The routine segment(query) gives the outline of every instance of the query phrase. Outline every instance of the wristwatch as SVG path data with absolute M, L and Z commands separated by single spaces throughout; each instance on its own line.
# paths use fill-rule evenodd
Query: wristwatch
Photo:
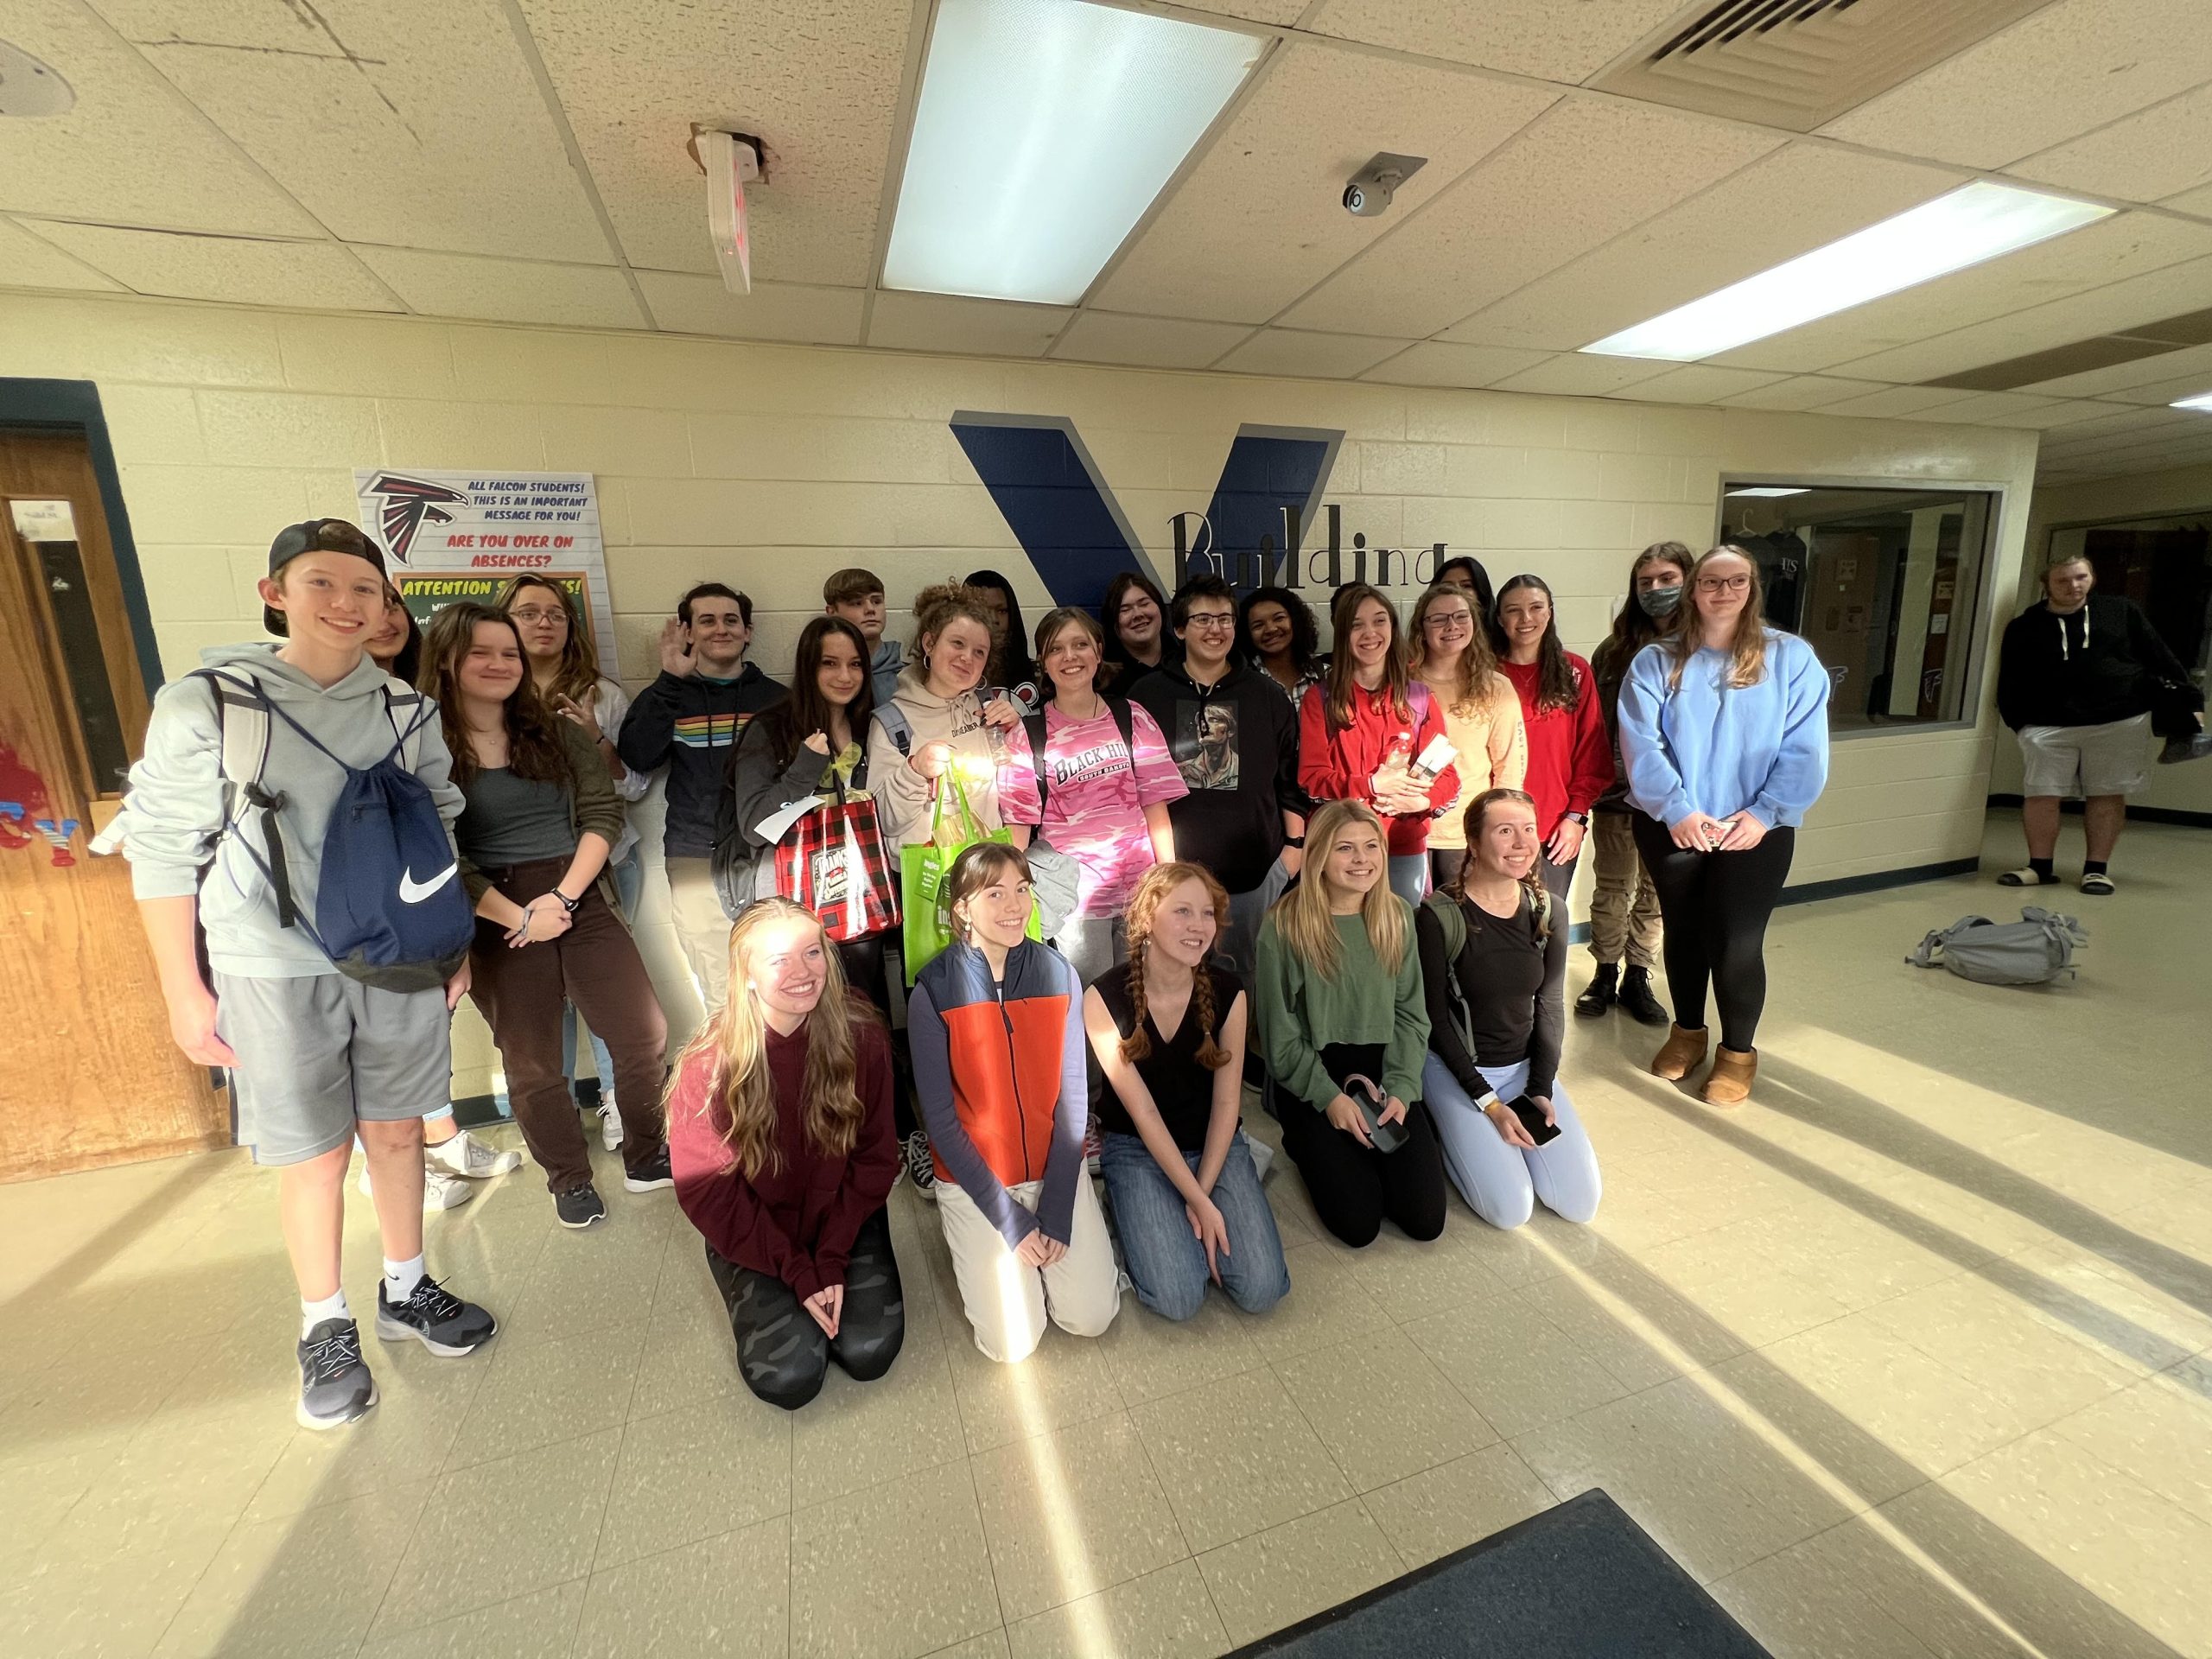
M 1572 821 L 1586 828 L 1588 822 L 1588 814 L 1580 811 L 1568 810 L 1562 814 L 1563 819 Z
M 1294 848 L 1302 849 L 1306 843 L 1306 837 L 1301 834 L 1298 836 L 1286 836 L 1283 839 L 1283 845 L 1287 848 Z
M 551 896 L 555 897 L 564 907 L 567 912 L 572 915 L 577 912 L 581 904 L 581 899 L 572 898 L 556 886 L 551 892 Z

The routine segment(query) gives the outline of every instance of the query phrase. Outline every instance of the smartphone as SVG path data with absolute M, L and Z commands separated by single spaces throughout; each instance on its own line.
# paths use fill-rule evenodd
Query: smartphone
M 1357 1076 L 1346 1082 L 1345 1091 L 1360 1110 L 1371 1147 L 1379 1153 L 1393 1153 L 1405 1143 L 1409 1134 L 1403 1121 L 1383 1122 L 1380 1116 L 1383 1103 L 1379 1089 L 1371 1080 Z
M 1529 1096 L 1523 1095 L 1509 1103 L 1509 1109 L 1516 1115 L 1537 1147 L 1547 1144 L 1560 1134 L 1557 1123 L 1548 1122 L 1541 1109 Z

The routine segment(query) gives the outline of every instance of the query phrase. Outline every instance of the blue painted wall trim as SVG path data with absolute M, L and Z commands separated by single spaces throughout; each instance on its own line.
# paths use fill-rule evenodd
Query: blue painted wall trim
M 0 428 L 81 432 L 85 437 L 120 580 L 143 682 L 149 697 L 162 685 L 163 678 L 134 538 L 120 486 L 119 475 L 95 383 L 86 381 L 0 377 Z

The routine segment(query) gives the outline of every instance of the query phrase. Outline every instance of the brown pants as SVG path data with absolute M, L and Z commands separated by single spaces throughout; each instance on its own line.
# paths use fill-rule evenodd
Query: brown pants
M 633 1170 L 655 1157 L 664 1137 L 661 1109 L 667 1024 L 628 928 L 594 887 L 586 893 L 567 931 L 552 940 L 512 948 L 499 925 L 480 918 L 472 952 L 472 996 L 489 1024 L 502 1059 L 513 1113 L 532 1155 L 546 1172 L 548 1190 L 558 1193 L 592 1179 L 587 1144 L 562 1066 L 563 1002 L 571 1002 L 614 1057 L 614 1089 L 621 1104 L 624 1165 Z M 569 860 L 556 858 L 485 872 L 500 893 L 520 905 L 550 892 L 567 869 Z
M 1625 952 L 1629 966 L 1648 969 L 1657 964 L 1663 926 L 1656 890 L 1634 842 L 1630 813 L 1598 810 L 1591 815 L 1591 842 L 1594 847 L 1595 886 L 1591 902 L 1590 950 L 1599 965 L 1618 964 Z

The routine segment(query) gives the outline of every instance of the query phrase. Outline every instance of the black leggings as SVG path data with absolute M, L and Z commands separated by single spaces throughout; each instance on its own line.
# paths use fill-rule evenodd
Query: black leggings
M 874 1381 L 887 1372 L 904 1344 L 903 1291 L 884 1210 L 880 1210 L 861 1224 L 848 1262 L 838 1335 L 828 1338 L 792 1289 L 776 1278 L 731 1262 L 707 1245 L 709 1266 L 729 1313 L 741 1376 L 756 1397 L 787 1410 L 798 1410 L 819 1393 L 831 1357 L 857 1382 Z
M 848 983 L 861 993 L 883 1016 L 890 1036 L 894 1073 L 893 1105 L 895 1130 L 902 1143 L 920 1127 L 915 1113 L 909 1048 L 904 1031 L 890 1030 L 891 1007 L 887 975 L 886 945 L 888 931 L 837 944 L 836 948 Z
M 1640 811 L 1633 816 L 1633 835 L 1659 899 L 1664 926 L 1663 957 L 1677 1025 L 1688 1031 L 1704 1027 L 1708 982 L 1719 1009 L 1722 1046 L 1739 1052 L 1752 1051 L 1767 989 L 1763 950 L 1766 925 L 1784 887 L 1794 852 L 1795 829 L 1772 828 L 1755 848 L 1745 851 L 1702 853 L 1675 847 L 1666 826 Z
M 1415 1240 L 1433 1240 L 1443 1231 L 1446 1210 L 1446 1176 L 1440 1142 L 1427 1107 L 1419 1101 L 1408 1103 L 1407 1141 L 1388 1154 L 1363 1147 L 1307 1102 L 1283 1092 L 1278 1095 L 1284 1150 L 1299 1169 L 1319 1217 L 1332 1234 L 1349 1246 L 1363 1247 L 1376 1238 L 1386 1215 Z M 1355 1074 L 1382 1077 L 1382 1046 L 1332 1045 L 1320 1054 L 1325 1067 L 1338 1080 Z

